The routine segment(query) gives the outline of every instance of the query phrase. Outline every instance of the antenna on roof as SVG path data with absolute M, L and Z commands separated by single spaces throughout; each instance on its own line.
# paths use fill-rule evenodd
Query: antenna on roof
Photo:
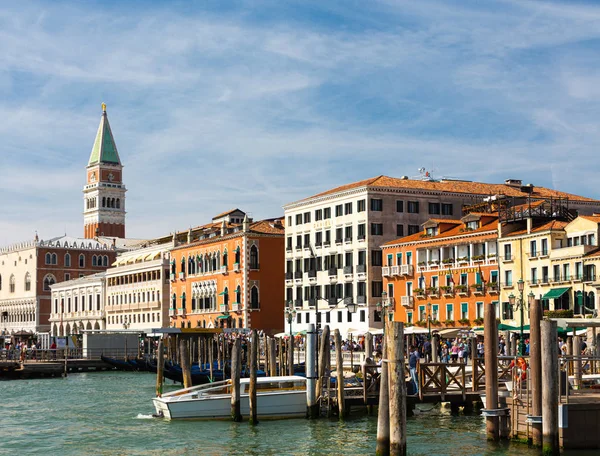
M 432 170 L 428 170 L 424 167 L 420 167 L 419 169 L 418 167 L 419 176 L 414 179 L 419 179 L 423 181 L 431 181 L 433 182 L 437 180 L 433 178 L 433 168 Z

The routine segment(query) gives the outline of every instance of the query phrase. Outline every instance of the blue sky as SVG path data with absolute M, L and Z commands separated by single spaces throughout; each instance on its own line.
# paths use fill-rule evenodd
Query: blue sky
M 591 2 L 473 1 L 454 2 L 375 0 L 367 1 L 205 1 L 192 2 L 106 1 L 84 2 L 2 2 L 0 14 L 0 245 L 32 238 L 36 229 L 42 238 L 83 234 L 81 187 L 104 100 L 123 164 L 127 195 L 127 236 L 147 238 L 202 224 L 221 211 L 238 206 L 258 218 L 282 215 L 282 205 L 334 186 L 382 174 L 415 176 L 419 167 L 433 169 L 434 175 L 494 182 L 511 178 L 598 198 L 600 86 L 600 5 Z

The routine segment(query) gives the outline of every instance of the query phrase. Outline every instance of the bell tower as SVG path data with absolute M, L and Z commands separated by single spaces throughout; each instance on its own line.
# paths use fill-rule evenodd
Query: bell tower
M 89 239 L 99 236 L 105 236 L 125 238 L 125 195 L 126 189 L 122 180 L 122 166 L 106 113 L 106 105 L 102 102 L 102 116 L 87 167 L 87 182 L 83 189 L 84 199 L 84 237 Z

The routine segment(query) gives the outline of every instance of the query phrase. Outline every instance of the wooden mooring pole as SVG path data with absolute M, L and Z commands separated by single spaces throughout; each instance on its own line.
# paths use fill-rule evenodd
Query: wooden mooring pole
M 231 416 L 233 421 L 238 422 L 242 420 L 241 412 L 240 393 L 241 355 L 241 341 L 237 336 L 234 341 L 231 359 Z
M 317 386 L 317 395 L 318 399 L 322 394 L 323 390 L 323 384 L 325 373 L 327 369 L 327 362 L 326 358 L 330 356 L 330 330 L 328 325 L 325 325 L 321 337 L 321 341 L 319 353 L 319 360 L 318 364 L 319 368 Z
M 388 353 L 389 401 L 390 456 L 406 456 L 406 429 L 407 425 L 406 418 L 406 391 L 404 357 L 404 344 L 403 323 L 388 320 L 386 330 L 388 349 Z
M 294 375 L 294 340 L 293 335 L 289 337 L 288 342 L 288 351 L 287 355 L 288 367 L 288 372 L 289 376 Z
M 316 383 L 317 379 L 316 364 L 316 359 L 317 330 L 314 323 L 309 324 L 306 336 L 305 355 L 306 360 L 305 364 L 306 368 L 307 388 L 307 418 L 318 418 L 319 414 L 317 400 Z
M 335 329 L 334 334 L 335 345 L 336 365 L 336 381 L 337 391 L 338 413 L 339 419 L 342 420 L 346 417 L 345 401 L 344 386 L 344 375 L 343 360 L 341 342 L 341 335 L 339 329 Z
M 276 342 L 275 338 L 269 338 L 269 371 L 269 375 L 272 376 L 276 376 L 277 374 L 276 357 Z
M 280 336 L 277 340 L 278 348 L 278 369 L 277 371 L 280 376 L 284 375 L 285 371 L 284 365 L 283 348 L 283 341 L 281 337 Z
M 156 396 L 161 397 L 163 392 L 164 374 L 163 376 L 164 368 L 163 343 L 162 336 L 159 340 L 158 347 L 156 354 L 157 369 L 156 388 Z
M 485 361 L 485 373 L 486 409 L 490 412 L 486 417 L 486 428 L 487 438 L 490 440 L 498 441 L 500 437 L 500 431 L 498 411 L 498 379 L 497 360 L 498 340 L 496 319 L 495 312 L 495 305 L 491 302 L 485 305 L 484 320 L 484 339 Z
M 559 378 L 557 331 L 557 322 L 554 320 L 545 320 L 541 322 L 541 349 L 542 371 L 542 415 L 543 449 L 544 455 L 558 456 L 560 452 L 559 443 L 558 412 Z
M 534 446 L 539 447 L 542 445 L 542 425 L 541 421 L 542 409 L 542 372 L 540 323 L 542 319 L 542 308 L 540 299 L 535 299 L 530 305 L 530 370 L 532 407 L 531 414 L 532 427 L 531 442 Z
M 253 329 L 251 334 L 250 351 L 250 358 L 249 362 L 250 366 L 249 395 L 250 419 L 250 424 L 254 425 L 258 424 L 257 413 L 257 390 L 256 385 L 257 377 L 258 337 L 257 330 Z
M 388 374 L 388 362 L 382 362 L 381 367 L 380 382 L 378 416 L 376 446 L 376 456 L 388 456 L 390 449 L 389 395 Z M 386 337 L 383 337 L 382 344 L 382 359 L 388 359 Z
M 184 338 L 180 338 L 180 352 L 183 381 L 184 388 L 188 388 L 192 386 L 191 368 L 190 361 L 190 356 L 188 340 Z

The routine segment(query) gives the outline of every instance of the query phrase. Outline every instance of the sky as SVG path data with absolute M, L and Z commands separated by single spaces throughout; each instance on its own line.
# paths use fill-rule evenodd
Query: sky
M 600 143 L 600 4 L 592 2 L 372 0 L 232 1 L 59 1 L 1 2 L 0 12 L 0 246 L 33 238 L 37 230 L 42 240 L 61 235 L 82 236 L 85 170 L 101 115 L 101 102 L 105 102 L 124 170 L 127 193 L 127 237 L 152 238 L 206 223 L 216 214 L 238 206 L 256 219 L 283 216 L 283 205 L 339 185 L 381 175 L 415 177 L 422 166 L 438 176 L 498 183 L 510 178 L 600 199 L 598 147 Z

